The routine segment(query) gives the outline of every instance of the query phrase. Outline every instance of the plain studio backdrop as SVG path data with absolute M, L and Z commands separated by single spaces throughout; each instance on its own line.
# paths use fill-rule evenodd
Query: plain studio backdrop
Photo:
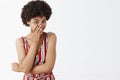
M 57 53 L 56 63 L 53 72 L 55 74 L 56 80 L 120 80 L 120 0 L 46 0 L 51 6 L 53 10 L 53 13 L 50 19 L 47 23 L 47 28 L 44 30 L 47 32 L 52 32 L 56 33 L 57 37 Z M 29 28 L 24 26 L 22 23 L 20 16 L 21 12 L 21 8 L 30 0 L 0 0 L 0 55 L 1 53 L 0 60 L 0 80 L 22 80 L 23 74 L 24 73 L 19 73 L 11 71 L 11 63 L 14 62 L 18 62 L 16 49 L 15 42 L 17 38 L 25 35 L 29 33 Z

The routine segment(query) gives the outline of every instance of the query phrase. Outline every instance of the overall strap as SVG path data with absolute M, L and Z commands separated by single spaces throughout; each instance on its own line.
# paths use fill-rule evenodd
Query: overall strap
M 46 39 L 46 50 L 48 48 L 48 44 L 49 36 L 51 32 L 47 32 Z
M 21 37 L 23 44 L 25 44 L 25 42 L 24 37 Z
M 27 40 L 26 41 L 25 37 L 21 37 L 22 39 L 23 45 L 24 43 L 24 49 L 26 50 L 26 54 L 28 51 L 28 46 L 26 42 Z

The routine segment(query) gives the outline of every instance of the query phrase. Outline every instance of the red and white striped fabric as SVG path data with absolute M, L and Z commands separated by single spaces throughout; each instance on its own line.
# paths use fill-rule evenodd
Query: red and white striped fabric
M 47 47 L 48 41 L 48 37 L 50 33 L 49 31 L 44 39 L 42 44 L 38 52 L 38 55 L 37 53 L 34 61 L 34 65 L 44 64 L 46 55 Z M 55 78 L 52 72 L 49 74 L 44 74 L 46 73 L 38 74 L 24 74 L 23 80 L 55 80 Z M 26 49 L 26 52 L 27 54 L 30 47 L 28 44 L 27 39 L 26 41 L 25 37 L 21 37 L 23 41 L 25 49 Z

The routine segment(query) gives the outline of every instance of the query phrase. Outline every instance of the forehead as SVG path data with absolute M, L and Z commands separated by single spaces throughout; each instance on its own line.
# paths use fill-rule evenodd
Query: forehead
M 42 21 L 40 20 L 45 20 L 47 18 L 45 16 L 41 17 L 39 16 L 35 16 L 37 17 L 32 18 L 32 20 L 37 20 Z

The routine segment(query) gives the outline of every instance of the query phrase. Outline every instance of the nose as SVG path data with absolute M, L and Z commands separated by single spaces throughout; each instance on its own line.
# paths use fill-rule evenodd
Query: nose
M 44 29 L 44 27 L 40 21 L 38 25 L 41 29 Z
M 40 22 L 37 24 L 40 25 L 42 23 Z
M 38 26 L 41 27 L 42 25 L 41 21 L 40 23 L 39 21 Z

